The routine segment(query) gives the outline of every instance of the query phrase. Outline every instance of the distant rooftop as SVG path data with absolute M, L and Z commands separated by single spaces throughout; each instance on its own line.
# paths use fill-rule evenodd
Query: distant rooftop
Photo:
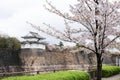
M 23 44 L 40 44 L 45 45 L 48 44 L 44 41 L 40 41 L 46 39 L 44 38 L 37 33 L 35 32 L 31 32 L 31 31 L 27 34 L 28 35 L 21 37 L 25 40 L 20 43 Z
M 29 34 L 26 34 L 28 35 L 21 37 L 24 39 L 38 39 L 38 42 L 40 40 L 44 40 L 46 38 L 44 38 L 37 33 L 35 32 L 31 32 L 30 30 Z

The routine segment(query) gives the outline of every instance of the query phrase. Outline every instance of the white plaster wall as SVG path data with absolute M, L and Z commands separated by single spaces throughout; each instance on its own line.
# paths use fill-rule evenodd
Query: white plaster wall
M 45 49 L 45 45 L 35 44 L 24 44 L 26 45 L 21 45 L 22 50 L 24 48 L 36 48 Z

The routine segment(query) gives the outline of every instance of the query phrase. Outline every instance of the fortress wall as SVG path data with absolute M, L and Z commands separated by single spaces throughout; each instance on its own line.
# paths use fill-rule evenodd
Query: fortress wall
M 6 50 L 7 51 L 4 51 L 0 50 L 0 72 L 9 71 L 7 72 L 11 71 L 28 70 L 30 69 L 27 68 L 33 68 L 31 69 L 30 70 L 39 70 L 54 69 L 58 70 L 63 69 L 61 70 L 66 69 L 86 69 L 90 66 L 88 65 L 95 65 L 96 63 L 96 59 L 94 54 L 88 54 L 84 53 L 84 54 L 79 51 L 75 52 L 65 51 L 47 51 L 40 49 L 32 49 L 26 48 L 28 49 L 22 49 L 19 55 Z M 107 64 L 113 64 L 113 61 L 112 61 L 110 56 L 106 55 L 102 55 L 104 56 L 104 62 L 102 63 Z M 14 67 L 14 66 L 18 66 L 19 67 Z M 1 69 L 5 68 L 4 69 L 4 70 Z
M 20 56 L 22 63 L 22 64 L 26 66 L 26 65 L 29 66 L 33 66 L 48 65 L 78 65 L 89 64 L 89 62 L 87 54 L 84 55 L 86 56 L 81 56 L 83 55 L 79 52 L 74 53 L 67 51 L 46 51 L 39 49 L 22 49 Z
M 7 66 L 11 65 L 12 66 L 16 65 L 20 65 L 19 52 L 17 51 L 13 51 L 9 49 L 0 49 L 0 66 Z

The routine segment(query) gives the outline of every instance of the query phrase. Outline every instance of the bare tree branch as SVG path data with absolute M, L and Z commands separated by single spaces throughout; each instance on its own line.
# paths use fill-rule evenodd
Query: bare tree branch
M 120 37 L 120 36 L 116 36 L 116 37 L 106 44 L 104 47 L 105 48 L 108 46 L 118 38 Z
M 86 45 L 80 45 L 80 47 L 82 47 L 91 51 L 94 53 L 97 53 L 92 49 L 91 48 L 84 46 Z

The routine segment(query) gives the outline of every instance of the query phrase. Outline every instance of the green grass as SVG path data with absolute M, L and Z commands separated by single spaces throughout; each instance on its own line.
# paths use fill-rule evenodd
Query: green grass
M 50 73 L 37 75 L 31 76 L 21 76 L 9 77 L 3 78 L 0 80 L 90 80 L 89 74 L 87 72 L 79 71 L 60 71 L 62 72 Z
M 102 67 L 102 76 L 105 77 L 109 77 L 120 73 L 120 67 L 118 66 L 108 66 L 106 65 Z

